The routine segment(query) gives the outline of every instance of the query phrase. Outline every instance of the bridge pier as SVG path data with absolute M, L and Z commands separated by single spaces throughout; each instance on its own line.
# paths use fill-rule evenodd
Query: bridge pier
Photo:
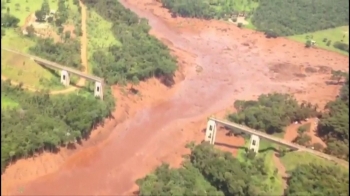
M 252 150 L 256 153 L 260 152 L 259 151 L 259 149 L 260 137 L 255 135 L 251 135 L 250 140 L 250 144 L 249 149 Z
M 94 96 L 97 97 L 101 97 L 99 98 L 103 100 L 103 84 L 100 82 L 95 82 Z
M 205 137 L 205 141 L 207 141 L 211 144 L 213 145 L 215 144 L 216 132 L 216 122 L 212 120 L 208 120 L 207 124 Z
M 217 129 L 216 124 L 217 123 L 213 120 L 209 119 L 207 123 L 205 138 L 205 141 L 208 142 L 213 145 L 215 144 L 216 134 Z M 255 151 L 253 152 L 257 153 L 259 152 L 260 142 L 260 137 L 256 135 L 252 134 L 250 138 L 250 144 L 249 149 Z
M 61 70 L 61 80 L 60 80 L 63 85 L 65 86 L 69 86 L 70 84 L 70 77 L 68 72 L 64 70 Z

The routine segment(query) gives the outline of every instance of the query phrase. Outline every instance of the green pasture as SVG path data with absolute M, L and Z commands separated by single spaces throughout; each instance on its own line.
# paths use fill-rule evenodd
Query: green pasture
M 1 53 L 1 71 L 3 76 L 17 82 L 26 84 L 33 87 L 37 88 L 42 89 L 50 87 L 51 88 L 60 89 L 64 88 L 59 82 L 59 77 L 49 70 L 44 68 L 29 58 L 16 54 L 2 50 Z M 24 53 L 28 53 L 28 48 L 34 45 L 35 43 L 34 41 L 22 35 L 21 36 L 21 32 L 15 29 L 6 29 L 6 36 L 3 36 L 1 46 L 9 48 L 20 51 Z
M 349 26 L 341 26 L 343 27 L 339 27 L 325 30 L 317 31 L 312 33 L 308 33 L 300 35 L 290 36 L 289 38 L 296 41 L 304 43 L 306 43 L 307 39 L 311 39 L 315 41 L 316 41 L 316 47 L 317 47 L 329 50 L 340 53 L 345 55 L 349 55 L 350 54 L 346 52 L 333 47 L 333 43 L 337 41 L 342 42 L 349 44 Z M 331 40 L 331 45 L 327 46 L 327 41 L 330 40 Z M 328 40 L 324 41 L 326 39 Z
M 1 109 L 14 108 L 18 107 L 18 103 L 13 99 L 4 95 L 1 95 Z
M 89 42 L 88 43 L 88 57 L 89 63 L 91 66 L 91 62 L 92 54 L 96 51 L 100 49 L 105 49 L 111 45 L 121 45 L 121 44 L 114 36 L 111 29 L 112 27 L 112 22 L 107 21 L 94 11 L 90 9 L 89 8 L 87 15 L 87 34 Z M 91 72 L 93 67 L 89 66 L 89 72 Z

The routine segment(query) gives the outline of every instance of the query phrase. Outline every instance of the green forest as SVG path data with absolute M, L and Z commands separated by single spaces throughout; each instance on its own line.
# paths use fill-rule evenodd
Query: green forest
M 1 81 L 1 87 L 2 95 L 18 103 L 18 107 L 10 108 L 1 108 L 1 166 L 3 172 L 9 162 L 14 161 L 19 158 L 32 156 L 35 153 L 45 150 L 53 152 L 57 151 L 57 147 L 62 146 L 67 146 L 87 137 L 94 126 L 101 122 L 105 118 L 109 116 L 114 107 L 114 100 L 110 92 L 106 92 L 104 101 L 90 96 L 83 96 L 75 94 L 71 94 L 56 96 L 50 96 L 48 92 L 40 92 L 34 93 L 25 91 L 19 86 L 11 86 L 9 81 Z
M 163 164 L 150 174 L 136 181 L 139 186 L 139 195 L 143 196 L 160 195 L 167 195 L 222 196 L 262 196 L 271 194 L 267 188 L 266 180 L 268 171 L 260 157 L 247 157 L 245 161 L 241 161 L 233 157 L 231 153 L 218 150 L 208 143 L 203 143 L 192 148 L 191 153 L 183 163 L 181 168 L 170 168 L 168 164 Z M 298 165 L 292 172 L 288 180 L 288 188 L 285 194 L 286 196 L 309 195 L 319 196 L 340 195 L 347 195 L 349 190 L 349 183 L 348 174 L 342 168 L 313 164 Z
M 274 94 L 260 95 L 257 101 L 249 100 L 250 101 L 238 100 L 234 102 L 234 106 L 238 113 L 233 113 L 228 116 L 228 120 L 241 124 L 243 124 L 254 129 L 264 131 L 270 134 L 283 132 L 285 127 L 294 122 L 303 120 L 309 117 L 314 117 L 319 115 L 317 111 L 317 105 L 313 105 L 310 103 L 300 103 L 291 95 L 287 94 L 273 93 Z
M 252 23 L 259 31 L 268 32 L 280 36 L 287 36 L 301 34 L 342 26 L 349 25 L 349 1 L 345 0 L 336 0 L 335 2 L 326 0 L 287 0 L 283 1 L 275 0 L 240 0 L 241 4 L 245 1 L 248 5 L 256 2 L 258 6 L 245 11 L 250 18 Z M 221 18 L 241 11 L 241 7 L 239 7 L 231 0 L 205 0 L 161 0 L 162 4 L 172 12 L 174 16 L 193 17 L 206 19 Z
M 98 0 L 84 0 L 85 3 L 89 8 L 94 10 L 106 20 L 112 22 L 113 24 L 111 31 L 115 37 L 121 44 L 121 45 L 112 44 L 108 46 L 100 46 L 100 49 L 94 52 L 93 57 L 94 64 L 93 73 L 104 78 L 108 84 L 114 84 L 118 83 L 122 84 L 127 81 L 131 81 L 135 83 L 139 81 L 153 76 L 160 77 L 165 84 L 169 85 L 173 84 L 173 74 L 177 68 L 176 59 L 170 55 L 169 50 L 163 43 L 152 36 L 148 34 L 150 27 L 147 20 L 139 17 L 128 9 L 124 8 L 118 1 L 112 0 L 106 0 L 102 1 Z

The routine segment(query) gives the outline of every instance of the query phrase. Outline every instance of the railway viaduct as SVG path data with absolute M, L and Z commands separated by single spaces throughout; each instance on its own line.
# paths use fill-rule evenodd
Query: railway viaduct
M 14 53 L 23 56 L 27 57 L 37 62 L 38 63 L 51 69 L 55 69 L 60 71 L 61 73 L 61 78 L 60 80 L 63 85 L 68 86 L 70 85 L 70 74 L 73 74 L 91 81 L 94 81 L 95 83 L 94 96 L 98 97 L 103 100 L 103 95 L 104 79 L 96 76 L 85 73 L 75 69 L 52 62 L 39 57 L 22 53 L 18 51 L 7 48 L 2 47 L 1 49 L 5 51 Z
M 226 121 L 213 118 L 209 118 L 206 129 L 205 140 L 211 144 L 214 144 L 216 135 L 217 124 L 220 124 L 233 129 L 238 132 L 243 132 L 248 134 L 251 135 L 249 149 L 253 150 L 257 154 L 259 150 L 259 146 L 260 138 L 264 139 L 277 144 L 280 145 L 285 146 L 293 150 L 304 151 L 315 155 L 320 157 L 343 165 L 349 168 L 349 163 L 344 160 L 325 154 L 294 143 L 281 139 L 253 129 L 247 127 L 239 124 Z

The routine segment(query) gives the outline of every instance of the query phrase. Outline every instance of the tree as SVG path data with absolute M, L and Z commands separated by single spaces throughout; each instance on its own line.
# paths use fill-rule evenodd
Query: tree
M 18 24 L 20 20 L 17 18 L 9 14 L 5 14 L 1 19 L 2 27 L 6 28 L 10 28 L 17 27 Z
M 348 75 L 347 73 L 340 70 L 333 70 L 331 71 L 332 77 L 331 75 L 331 80 L 333 80 L 337 82 L 339 84 L 341 80 L 346 78 Z
M 295 169 L 291 172 L 291 176 L 288 182 L 288 187 L 285 194 L 287 196 L 293 196 L 308 195 L 312 196 L 323 195 L 347 195 L 349 191 L 349 182 L 348 173 L 342 170 L 339 166 L 329 165 L 319 165 L 314 163 L 306 165 L 300 165 Z
M 44 17 L 47 17 L 45 16 L 50 14 L 50 6 L 48 0 L 43 0 L 43 3 L 42 3 L 40 11 L 41 11 Z
M 43 11 L 42 10 L 38 10 L 36 11 L 35 12 L 35 16 L 38 22 L 44 22 L 45 20 L 45 15 Z
M 307 39 L 305 45 L 306 48 L 310 48 L 312 45 L 312 41 L 309 39 Z

